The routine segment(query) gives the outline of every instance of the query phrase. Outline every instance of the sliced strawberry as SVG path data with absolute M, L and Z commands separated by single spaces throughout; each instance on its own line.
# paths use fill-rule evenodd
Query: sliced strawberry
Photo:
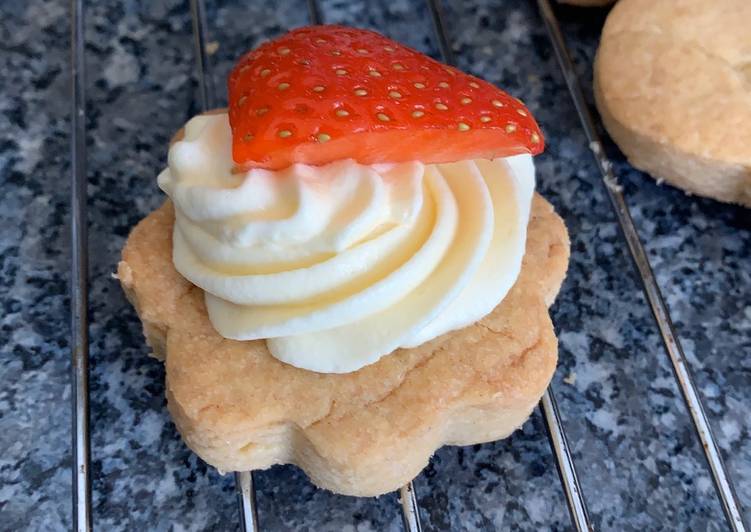
M 295 30 L 248 53 L 239 60 L 229 77 L 229 115 L 233 136 L 233 158 L 240 166 L 280 169 L 295 163 L 319 165 L 345 158 L 352 158 L 363 164 L 417 160 L 427 163 L 448 162 L 473 158 L 495 158 L 524 153 L 539 154 L 543 149 L 543 138 L 538 126 L 523 103 L 488 83 L 443 64 L 374 32 L 338 26 L 312 26 Z

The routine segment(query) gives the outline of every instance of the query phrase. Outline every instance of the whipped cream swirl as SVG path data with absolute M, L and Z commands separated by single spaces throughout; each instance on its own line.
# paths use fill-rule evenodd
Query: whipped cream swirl
M 356 370 L 399 348 L 417 346 L 449 331 L 469 325 L 492 311 L 515 282 L 521 267 L 534 183 L 534 167 L 529 154 L 494 160 L 474 160 L 428 166 L 419 162 L 366 166 L 347 159 L 319 167 L 295 165 L 280 171 L 255 169 L 237 174 L 231 155 L 231 134 L 227 114 L 196 116 L 186 124 L 184 138 L 174 143 L 169 152 L 169 166 L 158 176 L 158 184 L 174 201 L 176 216 L 173 239 L 173 261 L 178 272 L 204 290 L 209 319 L 222 337 L 239 340 L 265 339 L 272 355 L 289 364 L 313 371 L 342 373 Z

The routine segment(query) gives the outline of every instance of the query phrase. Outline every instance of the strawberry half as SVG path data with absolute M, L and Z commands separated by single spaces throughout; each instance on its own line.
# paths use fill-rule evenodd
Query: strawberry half
M 363 164 L 417 160 L 427 163 L 439 163 L 475 158 L 495 158 L 524 153 L 539 154 L 543 149 L 543 137 L 534 119 L 522 103 L 489 83 L 445 65 L 374 32 L 339 26 L 326 25 L 300 28 L 264 44 L 241 58 L 229 76 L 229 116 L 233 138 L 233 158 L 240 167 L 284 168 L 294 163 L 320 165 L 349 157 Z

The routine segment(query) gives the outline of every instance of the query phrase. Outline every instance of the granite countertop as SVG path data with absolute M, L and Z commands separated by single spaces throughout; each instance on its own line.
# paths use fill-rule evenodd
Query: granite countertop
M 552 315 L 560 338 L 560 365 L 553 383 L 595 527 L 602 530 L 725 529 L 722 512 L 690 421 L 533 1 L 451 0 L 446 2 L 448 29 L 461 67 L 496 83 L 527 102 L 547 135 L 548 149 L 537 161 L 539 188 L 566 220 L 572 239 L 572 266 Z M 94 508 L 95 527 L 102 530 L 222 530 L 238 528 L 233 480 L 202 464 L 181 442 L 165 410 L 162 364 L 148 357 L 137 317 L 112 277 L 128 229 L 163 200 L 154 178 L 165 163 L 168 139 L 198 108 L 189 7 L 185 0 L 104 0 L 89 3 L 86 21 L 91 307 L 91 387 Z M 0 70 L 4 78 L 0 104 L 0 179 L 4 190 L 0 215 L 0 298 L 3 308 L 0 372 L 0 530 L 65 530 L 70 528 L 70 411 L 67 284 L 68 272 L 69 89 L 68 12 L 61 2 L 33 0 L 0 4 Z M 608 145 L 639 231 L 646 245 L 747 516 L 751 511 L 751 211 L 685 195 L 631 169 L 614 146 Z M 425 530 L 530 529 L 570 529 L 569 516 L 539 411 L 505 442 L 440 450 L 415 482 Z M 401 530 L 399 508 L 394 493 L 375 499 L 346 498 L 315 489 L 297 469 L 286 465 L 256 474 L 260 520 L 265 530 Z M 223 95 L 225 77 L 236 55 L 289 28 L 307 23 L 305 0 L 270 2 L 207 0 L 209 33 L 219 48 L 210 58 L 217 95 Z M 422 2 L 403 0 L 322 0 L 325 20 L 375 28 L 435 56 L 428 11 Z M 593 53 L 606 11 L 560 7 L 557 12 L 589 95 Z

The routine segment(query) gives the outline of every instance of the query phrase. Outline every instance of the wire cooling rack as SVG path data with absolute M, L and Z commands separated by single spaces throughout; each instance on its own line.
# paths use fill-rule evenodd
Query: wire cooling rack
M 671 318 L 630 214 L 621 188 L 602 147 L 593 116 L 586 103 L 564 38 L 549 0 L 535 0 L 592 153 L 639 277 L 696 433 L 701 446 L 729 527 L 733 531 L 747 530 L 738 498 L 724 463 L 683 350 L 674 330 Z M 84 66 L 84 0 L 71 0 L 71 96 L 72 106 L 71 157 L 72 161 L 71 216 L 72 267 L 71 274 L 71 313 L 73 444 L 73 529 L 80 531 L 92 530 L 88 371 L 88 248 L 86 222 L 86 104 Z M 573 525 L 577 531 L 593 530 L 572 455 L 552 388 L 545 392 L 540 404 Z M 204 0 L 190 0 L 191 13 L 202 109 L 214 108 L 213 86 L 209 81 L 206 39 L 207 29 Z M 260 531 L 252 472 L 238 472 L 235 478 L 241 530 Z M 439 0 L 427 0 L 434 34 L 444 61 L 450 65 L 456 62 Z M 412 482 L 399 489 L 404 529 L 413 532 L 421 531 L 420 512 Z M 324 23 L 317 0 L 307 0 L 310 24 Z

